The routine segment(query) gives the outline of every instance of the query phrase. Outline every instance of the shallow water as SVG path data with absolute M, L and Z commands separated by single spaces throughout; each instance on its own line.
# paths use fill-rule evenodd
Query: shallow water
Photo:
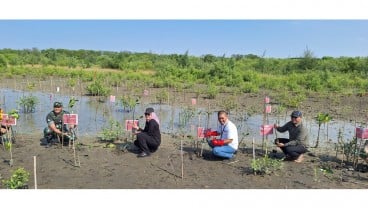
M 52 105 L 54 101 L 60 101 L 64 103 L 64 109 L 72 113 L 77 113 L 79 118 L 78 131 L 79 135 L 85 137 L 97 137 L 101 132 L 103 128 L 108 126 L 110 119 L 118 121 L 125 128 L 125 120 L 130 119 L 139 119 L 140 127 L 144 127 L 143 113 L 146 107 L 150 106 L 154 108 L 160 120 L 161 130 L 164 133 L 173 133 L 186 132 L 186 134 L 192 134 L 195 138 L 197 126 L 216 128 L 218 124 L 217 121 L 217 112 L 210 113 L 208 119 L 206 113 L 199 114 L 199 112 L 205 112 L 205 109 L 197 108 L 193 117 L 185 123 L 185 127 L 181 127 L 180 116 L 182 120 L 185 107 L 154 104 L 150 103 L 142 103 L 137 106 L 134 113 L 125 111 L 119 103 L 110 102 L 108 98 L 103 102 L 98 101 L 96 97 L 82 96 L 75 96 L 79 100 L 71 110 L 67 106 L 71 96 L 55 93 L 28 92 L 9 89 L 0 89 L 1 107 L 5 112 L 15 109 L 20 110 L 20 117 L 15 128 L 18 133 L 39 132 L 42 138 L 43 127 L 47 127 L 45 117 L 52 109 Z M 263 115 L 253 115 L 249 116 L 245 113 L 235 113 L 230 114 L 230 119 L 238 126 L 239 138 L 254 138 L 258 141 L 262 141 L 262 137 L 259 132 L 263 121 Z M 339 120 L 334 120 L 325 125 L 321 125 L 320 136 L 320 143 L 333 142 L 337 142 L 340 129 L 342 137 L 345 141 L 352 139 L 355 133 L 355 124 Z M 22 96 L 28 96 L 31 95 L 35 96 L 40 100 L 36 107 L 35 112 L 26 114 L 22 112 L 21 107 L 17 103 Z M 309 131 L 310 145 L 314 144 L 317 137 L 318 129 L 318 124 L 311 118 L 306 117 L 303 121 Z M 289 117 L 280 119 L 277 117 L 269 116 L 268 123 L 271 124 L 278 122 L 281 124 L 287 123 Z M 275 133 L 266 137 L 270 142 L 276 137 Z M 288 134 L 277 133 L 277 137 L 288 137 Z

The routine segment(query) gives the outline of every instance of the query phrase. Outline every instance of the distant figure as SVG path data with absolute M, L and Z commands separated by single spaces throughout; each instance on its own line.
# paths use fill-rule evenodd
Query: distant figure
M 275 139 L 275 143 L 283 152 L 288 160 L 292 160 L 295 162 L 299 163 L 303 161 L 304 155 L 308 150 L 307 149 L 308 134 L 307 129 L 303 127 L 302 122 L 302 113 L 299 111 L 293 111 L 291 115 L 291 121 L 287 122 L 285 125 L 280 127 L 276 124 L 273 125 L 275 129 L 280 132 L 284 132 L 289 131 L 289 139 L 283 138 L 279 138 Z
M 136 134 L 137 138 L 134 142 L 135 145 L 139 148 L 140 152 L 137 157 L 145 157 L 150 156 L 150 154 L 156 151 L 159 147 L 161 143 L 161 135 L 159 125 L 159 121 L 157 116 L 154 112 L 154 109 L 150 107 L 146 109 L 144 114 L 145 116 L 146 121 L 144 129 L 141 128 L 136 125 L 138 124 L 133 123 L 132 127 L 137 130 Z
M 364 151 L 367 156 L 368 154 L 368 140 L 366 140 L 364 147 Z M 368 155 L 365 159 L 365 160 L 368 164 Z
M 228 118 L 228 113 L 225 111 L 219 111 L 218 114 L 218 120 L 220 124 L 216 132 L 209 132 L 210 136 L 220 136 L 220 138 L 218 139 L 207 140 L 208 144 L 212 148 L 212 152 L 215 156 L 227 159 L 230 159 L 234 157 L 234 153 L 237 151 L 238 147 L 238 133 L 237 128 L 234 123 L 231 122 Z M 209 136 L 207 132 L 207 137 Z
M 48 126 L 44 128 L 44 140 L 47 140 L 42 144 L 47 145 L 51 145 L 59 142 L 59 137 L 61 142 L 61 139 L 63 139 L 64 143 L 68 143 L 70 139 L 75 139 L 73 135 L 70 134 L 70 128 L 75 128 L 75 126 L 73 125 L 69 125 L 63 124 L 63 115 L 65 114 L 69 114 L 69 112 L 64 110 L 63 109 L 63 104 L 60 102 L 55 102 L 53 106 L 53 110 L 49 113 L 48 113 L 46 117 L 46 121 Z
M 0 144 L 4 143 L 3 142 L 3 136 L 8 132 L 8 128 L 4 125 L 1 124 L 0 135 Z
M 10 127 L 6 125 L 1 124 L 0 133 L 0 144 L 2 144 L 3 140 L 3 136 L 6 135 L 6 134 L 8 131 Z M 0 118 L 1 116 L 0 123 L 3 118 L 2 113 L 3 115 L 3 111 L 0 107 Z
M 0 136 L 1 136 L 7 133 L 7 129 L 8 129 L 5 125 L 1 125 Z

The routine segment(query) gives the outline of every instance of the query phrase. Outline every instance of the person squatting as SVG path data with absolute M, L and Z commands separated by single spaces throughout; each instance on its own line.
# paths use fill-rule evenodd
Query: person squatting
M 220 124 L 217 130 L 217 131 L 208 132 L 206 133 L 206 137 L 213 136 L 220 136 L 219 140 L 215 138 L 211 139 L 207 139 L 208 145 L 212 148 L 212 152 L 215 156 L 226 159 L 230 159 L 233 158 L 238 148 L 238 133 L 237 128 L 234 123 L 230 121 L 228 117 L 228 113 L 222 110 L 218 112 L 218 120 Z
M 76 127 L 74 126 L 76 125 L 68 125 L 63 123 L 63 118 L 64 114 L 71 114 L 67 111 L 63 110 L 63 104 L 60 102 L 54 102 L 53 106 L 53 110 L 47 114 L 46 119 L 47 124 L 48 126 L 44 128 L 44 140 L 42 144 L 48 146 L 63 141 L 65 145 L 65 143 L 69 143 L 69 141 L 75 139 L 75 135 L 72 134 L 71 129 Z

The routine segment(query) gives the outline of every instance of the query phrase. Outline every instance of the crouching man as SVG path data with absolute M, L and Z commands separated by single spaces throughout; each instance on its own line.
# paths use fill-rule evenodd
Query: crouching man
M 220 124 L 220 125 L 217 130 L 217 131 L 212 132 L 208 132 L 206 133 L 206 137 L 211 136 L 219 136 L 219 139 L 215 139 L 215 138 L 211 140 L 209 138 L 207 141 L 212 150 L 213 155 L 217 156 L 218 157 L 226 159 L 230 159 L 234 157 L 234 155 L 238 148 L 238 134 L 237 127 L 228 118 L 228 113 L 222 110 L 218 112 L 218 120 Z
M 51 145 L 55 143 L 61 142 L 62 139 L 64 143 L 68 143 L 71 140 L 75 140 L 75 135 L 70 132 L 69 129 L 76 127 L 74 125 L 68 126 L 65 124 L 63 124 L 63 115 L 66 114 L 70 114 L 68 113 L 70 112 L 63 110 L 63 104 L 60 102 L 55 102 L 53 106 L 53 110 L 49 113 L 48 113 L 46 117 L 46 121 L 48 126 L 44 128 L 44 142 L 41 144 L 47 145 Z
M 280 148 L 284 153 L 287 160 L 291 160 L 298 163 L 302 162 L 304 158 L 304 153 L 308 152 L 307 148 L 308 138 L 308 133 L 307 129 L 303 126 L 302 121 L 302 113 L 299 111 L 293 111 L 291 115 L 291 120 L 282 126 L 278 126 L 277 124 L 273 124 L 275 129 L 280 132 L 284 132 L 289 131 L 289 139 L 285 138 L 279 138 L 275 139 L 276 146 Z

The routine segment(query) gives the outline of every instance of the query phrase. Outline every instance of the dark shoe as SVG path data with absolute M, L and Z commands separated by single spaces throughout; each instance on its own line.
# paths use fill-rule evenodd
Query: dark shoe
M 222 157 L 223 161 L 230 162 L 236 161 L 236 157 L 234 154 L 233 157 L 229 158 L 223 158 Z
M 157 148 L 155 149 L 150 149 L 150 152 L 153 153 L 157 151 L 159 149 Z
M 141 152 L 141 153 L 136 156 L 139 157 L 145 157 L 150 156 L 150 155 L 144 152 Z
M 46 138 L 42 138 L 44 139 L 40 139 L 40 144 L 41 146 L 45 146 L 49 143 Z

